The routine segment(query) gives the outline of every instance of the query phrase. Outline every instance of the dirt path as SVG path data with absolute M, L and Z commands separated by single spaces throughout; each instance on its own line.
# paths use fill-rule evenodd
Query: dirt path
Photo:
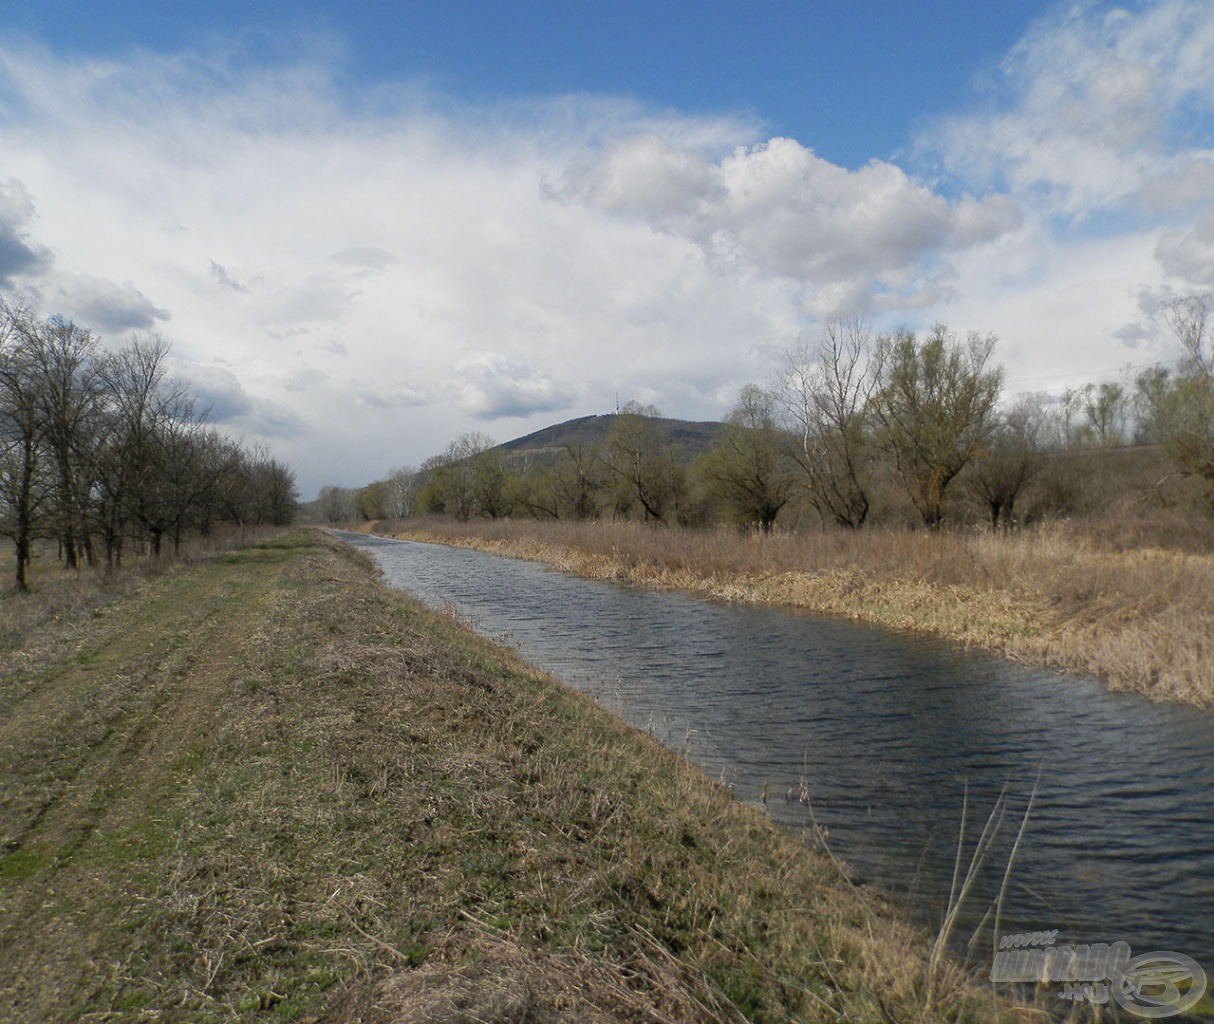
M 123 604 L 81 640 L 74 655 L 37 673 L 26 671 L 26 693 L 9 707 L 0 728 L 0 820 L 5 898 L 0 911 L 0 959 L 6 966 L 5 1001 L 16 1008 L 60 1005 L 59 992 L 79 993 L 106 982 L 97 973 L 113 931 L 131 909 L 124 898 L 146 848 L 167 839 L 154 826 L 172 815 L 181 765 L 192 752 L 204 752 L 215 729 L 216 710 L 227 703 L 251 624 L 264 615 L 277 581 L 264 562 L 227 560 L 195 571 L 175 573 L 158 581 L 138 602 Z M 109 907 L 101 920 L 84 907 Z
M 74 624 L 50 656 L 12 650 L 0 663 L 0 1022 L 294 1021 L 300 1024 L 649 1022 L 830 1021 L 858 1022 L 1019 1019 L 948 964 L 928 978 L 925 941 L 871 894 L 857 892 L 832 864 L 651 740 L 454 622 L 385 589 L 362 557 L 317 533 L 302 533 L 160 577 L 142 591 Z

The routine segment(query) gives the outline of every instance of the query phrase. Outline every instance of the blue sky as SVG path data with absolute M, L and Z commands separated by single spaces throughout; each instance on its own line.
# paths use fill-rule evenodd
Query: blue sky
M 493 2 L 352 0 L 344 3 L 159 3 L 14 3 L 7 25 L 68 55 L 123 54 L 135 46 L 180 53 L 206 40 L 242 39 L 250 54 L 267 61 L 289 62 L 307 45 L 342 53 L 342 78 L 353 91 L 387 81 L 422 80 L 443 93 L 471 103 L 579 92 L 626 96 L 693 115 L 733 111 L 760 121 L 770 133 L 814 141 L 815 152 L 852 168 L 874 157 L 889 157 L 906 146 L 918 119 L 972 101 L 973 87 L 1016 41 L 1029 21 L 1052 5 L 1036 0 L 984 3 L 962 0 L 908 3 L 903 0 L 777 0 L 756 4 L 712 2 Z
M 721 417 L 744 382 L 769 377 L 785 348 L 826 316 L 862 314 L 878 329 L 935 323 L 996 334 L 1013 389 L 1054 390 L 1174 356 L 1157 312 L 1167 296 L 1214 287 L 1214 6 L 1205 0 L 1016 2 L 530 3 L 36 3 L 0 5 L 0 291 L 92 326 L 113 344 L 135 331 L 160 331 L 221 422 L 295 463 L 306 494 L 326 482 L 357 484 L 432 454 L 465 429 L 507 438 L 567 417 L 609 410 L 618 393 L 693 419 Z

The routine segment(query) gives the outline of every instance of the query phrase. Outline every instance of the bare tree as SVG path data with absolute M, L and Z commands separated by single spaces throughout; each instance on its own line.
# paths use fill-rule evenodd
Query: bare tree
M 55 528 L 59 537 L 66 568 L 78 568 L 80 553 L 91 554 L 91 546 L 87 531 L 86 511 L 81 505 L 81 489 L 76 478 L 92 447 L 89 430 L 98 418 L 101 398 L 96 371 L 97 342 L 91 332 L 67 320 L 55 318 L 47 321 L 27 320 L 20 325 L 23 346 L 32 365 L 44 419 L 46 441 L 55 471 Z
M 870 506 L 865 472 L 872 453 L 866 424 L 876 381 L 871 349 L 871 333 L 863 321 L 856 319 L 825 321 L 818 346 L 811 349 L 803 340 L 785 354 L 786 365 L 777 380 L 775 392 L 785 412 L 794 442 L 791 454 L 804 473 L 810 502 L 821 515 L 845 527 L 858 528 L 866 521 Z
M 208 426 L 186 382 L 167 374 L 168 343 L 157 334 L 144 335 L 117 352 L 106 353 L 88 330 L 59 317 L 45 320 L 0 301 L 0 532 L 12 536 L 18 549 L 18 589 L 23 589 L 34 532 L 57 537 L 65 566 L 77 569 L 82 557 L 95 564 L 94 536 L 99 529 L 105 541 L 107 567 L 121 563 L 123 539 L 136 535 L 157 555 L 167 535 L 178 549 L 188 530 L 209 530 L 214 519 L 230 513 L 234 521 L 287 523 L 293 517 L 297 498 L 291 471 L 264 453 L 252 455 Z
M 1211 313 L 1214 309 L 1214 298 L 1209 294 L 1196 294 L 1176 298 L 1164 305 L 1162 312 L 1165 321 L 1176 337 L 1192 371 L 1209 378 L 1214 378 L 1214 347 L 1207 344 L 1209 339 L 1208 326 Z
M 882 428 L 882 437 L 907 492 L 926 526 L 936 529 L 944 519 L 944 493 L 960 471 L 981 451 L 987 439 L 990 418 L 1001 390 L 1002 371 L 988 366 L 997 339 L 972 332 L 963 344 L 943 325 L 937 325 L 928 338 L 921 343 L 909 329 L 881 339 L 878 347 L 880 382 L 873 405 Z
M 1079 391 L 1086 424 L 1093 442 L 1101 447 L 1110 447 L 1124 443 L 1128 406 L 1128 400 L 1124 387 L 1114 382 L 1103 382 L 1098 385 L 1089 383 Z
M 418 471 L 413 467 L 393 467 L 386 482 L 387 488 L 385 499 L 385 512 L 388 517 L 394 519 L 403 519 L 412 515 L 418 487 Z
M 0 532 L 12 538 L 15 546 L 15 584 L 19 591 L 28 591 L 27 570 L 30 563 L 36 521 L 50 492 L 44 478 L 43 444 L 45 435 L 45 421 L 35 368 L 21 340 L 31 331 L 31 316 L 25 309 L 0 301 Z
M 334 485 L 328 485 L 321 488 L 319 493 L 320 511 L 322 518 L 329 523 L 349 522 L 357 518 L 358 513 L 355 490 Z

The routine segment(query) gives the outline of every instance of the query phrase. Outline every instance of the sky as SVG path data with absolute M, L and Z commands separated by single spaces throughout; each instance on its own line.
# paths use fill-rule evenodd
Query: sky
M 161 333 L 216 424 L 290 463 L 306 499 L 327 483 L 357 486 L 430 456 L 467 430 L 504 440 L 635 398 L 679 418 L 720 419 L 746 382 L 770 380 L 786 351 L 830 317 L 860 315 L 877 331 L 935 325 L 994 334 L 1010 392 L 1061 390 L 1177 358 L 1159 309 L 1171 297 L 1214 288 L 1214 5 L 1205 0 L 1135 2 L 780 0 L 759 4 L 451 0 L 233 3 L 0 2 L 0 294 L 92 328 L 111 347 L 147 332 Z

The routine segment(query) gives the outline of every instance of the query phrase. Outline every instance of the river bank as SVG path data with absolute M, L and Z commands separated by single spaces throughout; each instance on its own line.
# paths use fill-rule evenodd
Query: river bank
M 660 745 L 456 622 L 382 586 L 368 561 L 315 532 L 300 533 L 171 571 L 104 605 L 59 618 L 54 637 L 32 636 L 0 655 L 0 991 L 8 1020 L 157 1020 L 426 1021 L 913 1021 L 1019 1019 L 950 963 L 928 970 L 928 942 L 871 893 L 855 889 L 833 864 Z
M 537 561 L 587 577 L 690 592 L 725 600 L 790 606 L 899 629 L 923 631 L 1022 661 L 1097 676 L 1113 687 L 1154 697 L 1214 708 L 1214 557 L 1148 548 L 1112 552 L 1063 530 L 1025 532 L 1020 534 L 830 531 L 800 535 L 741 536 L 734 532 L 659 530 L 632 523 L 552 523 L 515 520 L 469 522 L 428 520 L 365 523 L 355 529 L 393 537 L 464 546 Z

